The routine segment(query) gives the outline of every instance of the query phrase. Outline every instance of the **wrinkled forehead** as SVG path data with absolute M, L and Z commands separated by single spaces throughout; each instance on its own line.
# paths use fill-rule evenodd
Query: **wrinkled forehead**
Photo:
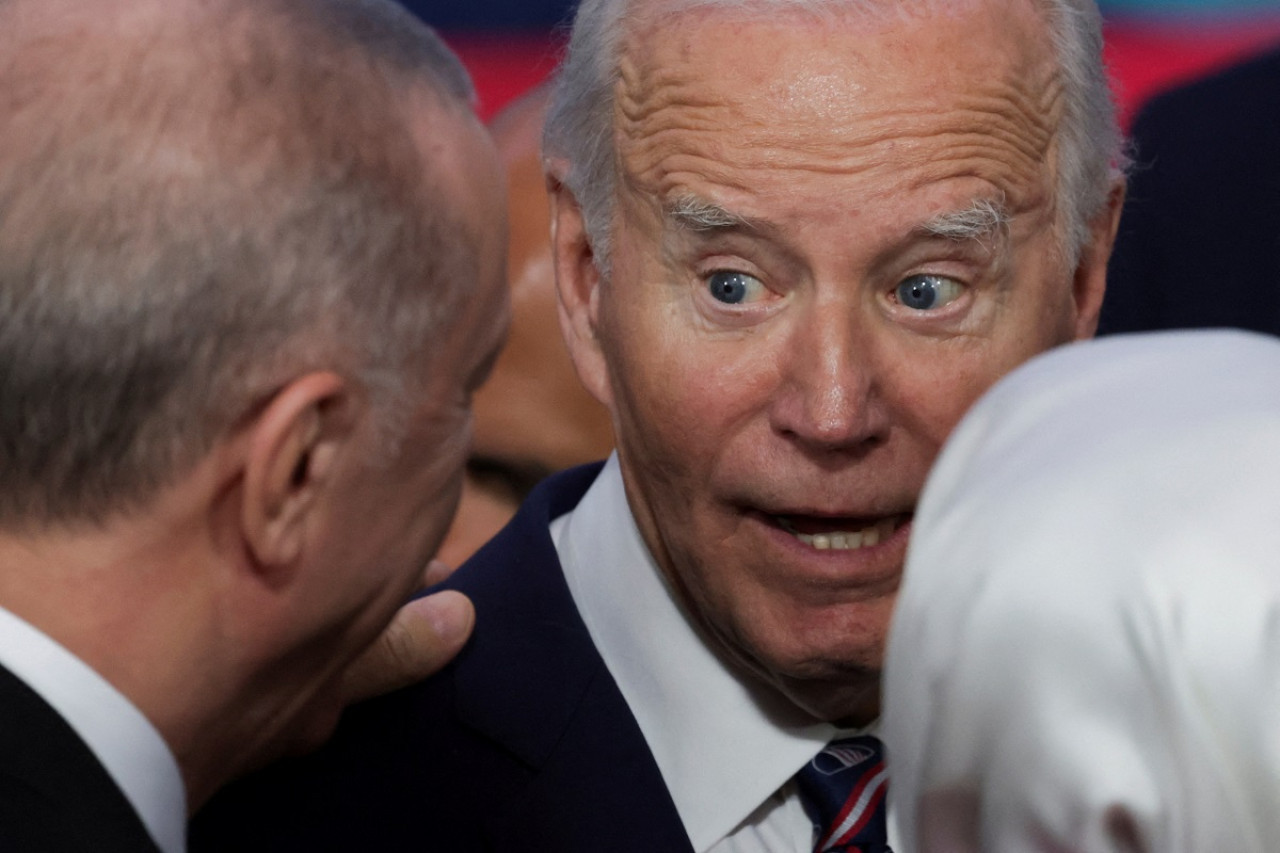
M 674 0 L 661 0 L 628 23 L 620 42 L 614 121 L 619 153 L 626 169 L 639 177 L 668 168 L 683 150 L 707 163 L 718 158 L 742 167 L 775 173 L 819 159 L 836 171 L 902 168 L 937 157 L 937 141 L 946 140 L 951 151 L 986 149 L 986 160 L 1010 164 L 1009 183 L 1038 174 L 1047 160 L 1061 111 L 1061 82 L 1052 42 L 1035 0 L 923 0 L 917 2 L 786 5 L 768 2 L 742 7 Z
M 773 24 L 781 30 L 807 26 L 827 30 L 843 29 L 866 42 L 885 37 L 900 38 L 911 33 L 935 33 L 941 40 L 967 31 L 970 36 L 985 30 L 989 36 L 1004 28 L 1016 34 L 1015 40 L 1038 47 L 1048 47 L 1047 21 L 1052 4 L 1045 0 L 617 0 L 619 53 L 664 43 L 671 47 L 674 34 L 707 24 L 727 30 L 747 24 Z M 949 49 L 957 56 L 975 53 L 981 46 L 974 44 L 952 44 Z

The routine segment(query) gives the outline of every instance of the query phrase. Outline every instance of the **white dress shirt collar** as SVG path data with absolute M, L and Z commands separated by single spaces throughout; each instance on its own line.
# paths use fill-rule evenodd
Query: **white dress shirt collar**
M 92 751 L 128 799 L 162 853 L 183 853 L 186 845 L 186 793 L 178 765 L 164 739 L 145 716 L 114 687 L 65 648 L 11 612 L 0 608 L 0 663 L 39 694 L 71 726 Z
M 766 689 L 752 689 L 705 644 L 675 600 L 643 541 L 628 507 L 618 463 L 614 455 L 575 510 L 552 523 L 551 529 L 571 593 L 596 645 L 634 715 L 656 761 L 696 851 L 706 851 L 736 828 L 782 787 L 837 731 L 832 725 L 813 722 Z

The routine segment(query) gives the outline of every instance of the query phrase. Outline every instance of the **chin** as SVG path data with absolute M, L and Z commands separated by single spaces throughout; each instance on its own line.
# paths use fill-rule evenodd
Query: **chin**
M 847 668 L 833 677 L 828 669 L 822 677 L 813 678 L 790 675 L 778 677 L 776 683 L 787 698 L 817 719 L 846 726 L 859 727 L 869 724 L 879 717 L 880 669 Z
M 857 602 L 813 608 L 801 606 L 775 611 L 769 625 L 758 625 L 754 638 L 744 633 L 746 647 L 765 668 L 783 678 L 800 682 L 811 681 L 825 684 L 862 683 L 869 677 L 878 678 L 883 663 L 886 637 L 893 604 L 892 597 L 868 602 Z
M 879 713 L 882 648 L 851 643 L 846 635 L 843 643 L 814 650 L 792 651 L 788 656 L 759 654 L 754 656 L 753 672 L 779 691 L 793 704 L 814 718 L 847 726 L 863 726 L 875 720 Z

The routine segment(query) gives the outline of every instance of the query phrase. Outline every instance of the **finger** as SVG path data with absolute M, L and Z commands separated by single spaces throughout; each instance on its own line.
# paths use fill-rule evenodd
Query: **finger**
M 344 704 L 350 704 L 390 692 L 417 682 L 436 672 L 453 658 L 466 642 L 474 625 L 475 614 L 472 602 L 459 592 L 446 590 L 410 602 L 402 607 L 385 631 L 345 672 L 342 691 Z

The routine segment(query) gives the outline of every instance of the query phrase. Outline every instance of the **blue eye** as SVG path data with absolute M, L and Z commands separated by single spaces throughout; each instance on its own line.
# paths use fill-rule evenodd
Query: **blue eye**
M 719 301 L 728 304 L 740 304 L 758 295 L 763 288 L 763 284 L 755 277 L 740 272 L 723 271 L 712 274 L 708 279 L 708 287 L 712 296 Z
M 922 274 L 909 277 L 898 285 L 895 291 L 896 298 L 903 306 L 920 311 L 927 311 L 943 307 L 956 299 L 963 293 L 963 285 L 951 279 L 935 275 Z

